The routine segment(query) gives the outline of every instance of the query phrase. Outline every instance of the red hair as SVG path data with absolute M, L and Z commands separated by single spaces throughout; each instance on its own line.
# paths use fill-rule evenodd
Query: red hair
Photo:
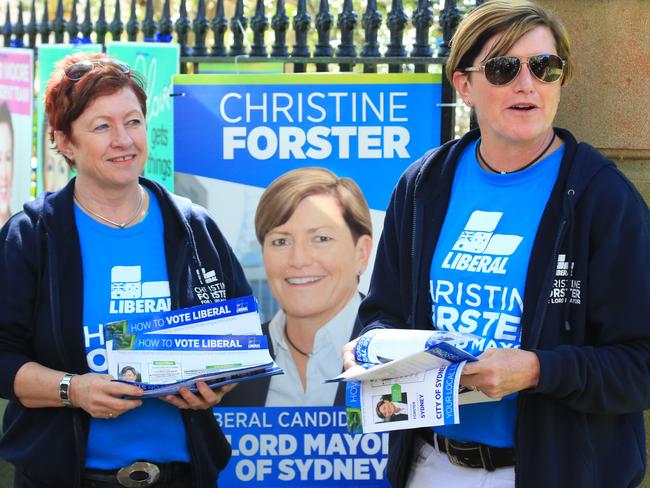
M 124 73 L 117 65 L 109 63 L 95 63 L 92 70 L 85 74 L 77 82 L 66 77 L 65 71 L 72 65 L 81 61 L 93 61 L 111 59 L 106 54 L 98 53 L 76 53 L 67 56 L 57 63 L 46 88 L 45 97 L 45 110 L 51 129 L 49 135 L 51 142 L 55 143 L 54 136 L 54 131 L 61 131 L 68 139 L 72 140 L 72 124 L 86 109 L 94 100 L 100 97 L 114 94 L 124 88 L 130 88 L 138 99 L 142 112 L 146 116 L 146 97 L 144 78 L 137 72 Z M 69 166 L 74 166 L 73 162 L 64 156 Z

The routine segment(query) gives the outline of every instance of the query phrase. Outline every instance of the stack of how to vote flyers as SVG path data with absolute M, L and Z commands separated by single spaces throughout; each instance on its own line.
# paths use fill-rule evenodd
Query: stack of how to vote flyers
M 455 332 L 423 330 L 374 329 L 359 337 L 355 349 L 355 359 L 359 364 L 349 369 L 331 381 L 346 381 L 346 406 L 349 430 L 354 433 L 367 433 L 454 424 L 459 422 L 459 404 L 495 401 L 477 390 L 459 386 L 460 378 L 465 362 L 477 360 L 476 356 L 480 351 L 476 342 L 479 338 L 474 335 Z
M 177 393 L 180 387 L 185 387 L 196 392 L 196 381 L 205 381 L 212 389 L 224 385 L 282 373 L 269 354 L 267 337 L 262 334 L 257 303 L 253 295 L 221 302 L 154 314 L 106 324 L 105 335 L 109 374 L 121 381 L 132 383 L 142 388 L 147 396 L 154 397 Z

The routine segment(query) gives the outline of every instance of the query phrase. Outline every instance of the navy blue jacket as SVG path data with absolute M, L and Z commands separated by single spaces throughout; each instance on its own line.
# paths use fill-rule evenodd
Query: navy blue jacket
M 538 387 L 519 393 L 515 437 L 516 459 L 516 487 L 575 487 L 603 488 L 636 486 L 642 481 L 647 460 L 642 410 L 650 407 L 650 219 L 648 207 L 635 189 L 616 167 L 588 144 L 579 144 L 568 131 L 556 129 L 566 145 L 559 175 L 541 220 L 532 251 L 526 279 L 522 325 L 522 348 L 537 353 L 541 369 Z M 359 311 L 366 329 L 385 327 L 426 329 L 432 326 L 428 278 L 430 265 L 448 205 L 453 178 L 461 151 L 480 135 L 475 131 L 432 151 L 408 168 L 397 184 L 388 207 L 369 292 Z M 415 431 L 391 432 L 387 476 L 395 488 L 405 486 L 413 453 Z M 559 255 L 574 266 L 572 278 L 580 293 L 571 292 L 570 280 L 557 279 L 556 270 Z
M 82 320 L 83 291 L 80 246 L 73 210 L 74 179 L 63 190 L 48 194 L 25 206 L 25 210 L 12 218 L 0 231 L 0 396 L 10 399 L 4 418 L 3 435 L 0 441 L 0 456 L 13 463 L 22 477 L 33 481 L 33 486 L 79 487 L 85 461 L 89 415 L 80 408 L 24 408 L 16 398 L 13 386 L 16 373 L 25 362 L 34 361 L 52 369 L 81 374 L 89 372 L 85 354 Z M 142 179 L 141 183 L 153 191 L 162 210 L 166 257 L 170 286 L 172 309 L 197 305 L 206 300 L 206 289 L 217 282 L 205 283 L 204 273 L 215 270 L 217 281 L 225 285 L 227 299 L 251 294 L 251 290 L 236 258 L 216 225 L 204 209 L 191 204 L 189 200 L 172 195 L 158 184 Z M 229 462 L 231 449 L 210 410 L 182 412 L 191 456 L 194 486 L 214 488 L 219 471 Z

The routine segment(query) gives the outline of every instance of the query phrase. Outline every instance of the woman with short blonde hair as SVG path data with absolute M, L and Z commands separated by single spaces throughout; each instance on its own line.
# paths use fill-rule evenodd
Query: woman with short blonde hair
M 344 384 L 323 383 L 342 372 L 341 346 L 359 333 L 360 329 L 357 313 L 361 298 L 358 288 L 359 277 L 366 268 L 372 247 L 372 228 L 369 209 L 361 190 L 351 178 L 337 176 L 326 168 L 302 168 L 288 172 L 274 180 L 264 192 L 259 202 L 255 219 L 256 233 L 261 246 L 269 286 L 281 308 L 271 321 L 262 326 L 264 333 L 269 335 L 270 351 L 285 374 L 240 385 L 224 398 L 223 405 L 310 406 L 344 405 Z
M 474 110 L 479 128 L 428 153 L 406 171 L 398 183 L 388 209 L 368 297 L 361 306 L 360 317 L 366 328 L 434 329 L 475 334 L 481 354 L 464 368 L 460 382 L 463 387 L 477 388 L 494 401 L 459 406 L 460 424 L 391 433 L 387 476 L 393 486 L 462 488 L 636 486 L 643 478 L 646 460 L 642 411 L 650 407 L 650 274 L 644 271 L 650 269 L 650 213 L 641 196 L 620 171 L 589 144 L 579 143 L 569 131 L 553 127 L 563 85 L 573 77 L 573 62 L 566 29 L 547 9 L 526 0 L 491 0 L 476 8 L 461 22 L 453 39 L 446 74 L 465 104 Z M 353 341 L 345 346 L 345 367 L 354 366 Z
M 263 194 L 258 205 L 255 218 L 255 228 L 258 241 L 262 244 L 267 233 L 273 228 L 286 222 L 303 199 L 311 195 L 320 194 L 331 194 L 336 198 L 341 206 L 344 218 L 355 240 L 364 235 L 372 235 L 372 225 L 369 209 L 365 199 L 358 185 L 350 178 L 337 176 L 330 170 L 320 167 L 309 167 L 295 170 L 286 173 L 277 178 L 266 190 Z

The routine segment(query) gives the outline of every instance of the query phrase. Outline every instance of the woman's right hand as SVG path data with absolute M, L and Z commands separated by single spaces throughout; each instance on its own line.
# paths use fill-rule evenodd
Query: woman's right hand
M 142 389 L 133 385 L 112 381 L 114 378 L 110 375 L 88 373 L 81 375 L 77 375 L 72 378 L 70 385 L 70 397 L 73 406 L 81 408 L 96 418 L 115 418 L 128 411 L 142 406 L 142 400 L 120 398 L 124 396 L 139 397 L 144 394 Z
M 347 370 L 352 367 L 358 364 L 355 360 L 355 356 L 354 352 L 358 338 L 349 342 L 343 346 L 342 350 L 343 364 L 344 370 Z

